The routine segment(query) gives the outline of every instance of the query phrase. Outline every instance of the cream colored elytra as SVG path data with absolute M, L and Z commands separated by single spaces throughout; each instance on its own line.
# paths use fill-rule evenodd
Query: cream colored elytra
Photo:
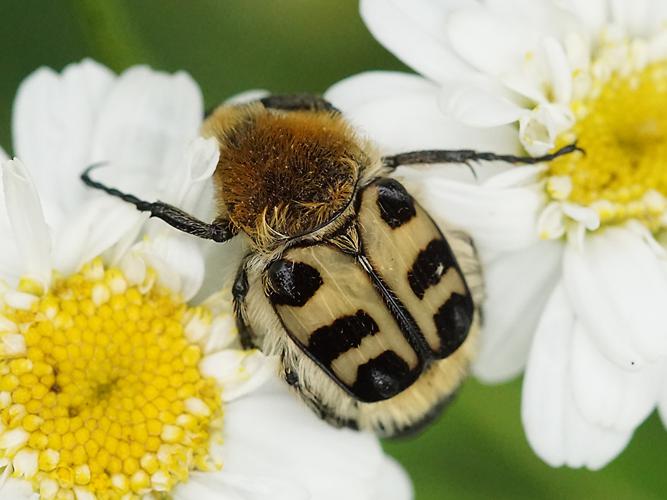
M 393 436 L 416 431 L 435 417 L 467 376 L 469 365 L 475 354 L 479 327 L 479 315 L 477 310 L 467 338 L 461 347 L 448 357 L 433 363 L 410 387 L 390 399 L 373 403 L 363 403 L 352 397 L 326 374 L 289 336 L 264 291 L 261 272 L 256 268 L 248 273 L 249 289 L 245 305 L 245 316 L 249 319 L 255 334 L 257 344 L 264 353 L 280 356 L 286 373 L 294 373 L 299 382 L 298 393 L 321 417 L 338 426 L 349 426 L 371 430 L 382 436 Z M 412 366 L 415 354 L 403 337 L 383 304 L 376 300 L 365 300 L 360 304 L 356 296 L 352 305 L 334 295 L 331 290 L 326 290 L 318 300 L 305 311 L 303 317 L 312 319 L 302 331 L 325 323 L 331 315 L 341 315 L 363 307 L 376 318 L 381 329 L 379 334 L 372 337 L 382 343 L 373 345 L 372 354 L 379 354 L 378 349 L 393 348 Z M 469 238 L 459 231 L 443 231 L 456 256 L 476 304 L 481 303 L 482 285 L 481 272 L 474 248 Z M 361 352 L 359 358 L 342 360 L 340 369 L 333 362 L 333 367 L 343 380 L 353 383 L 356 366 L 371 354 L 370 346 L 362 345 L 354 351 Z M 357 285 L 363 290 L 368 284 L 364 277 L 347 269 L 338 279 L 351 287 Z M 321 257 L 328 256 L 332 250 L 316 247 L 322 250 Z

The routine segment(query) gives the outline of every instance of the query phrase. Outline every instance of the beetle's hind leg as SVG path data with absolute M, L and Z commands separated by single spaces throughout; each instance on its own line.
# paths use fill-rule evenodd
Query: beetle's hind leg
M 225 242 L 237 234 L 236 229 L 226 219 L 217 219 L 212 223 L 207 223 L 202 221 L 174 206 L 160 201 L 152 202 L 144 201 L 133 195 L 121 191 L 94 180 L 90 176 L 91 171 L 103 164 L 96 164 L 88 167 L 81 175 L 81 180 L 89 187 L 103 191 L 108 194 L 119 198 L 135 206 L 138 210 L 150 213 L 151 217 L 159 218 L 171 226 L 181 231 L 204 239 L 208 239 L 218 242 Z
M 535 164 L 543 162 L 551 161 L 561 156 L 578 151 L 582 152 L 584 151 L 575 144 L 571 144 L 557 150 L 556 152 L 536 157 L 509 155 L 505 155 L 488 152 L 482 152 L 471 150 L 428 150 L 408 152 L 390 156 L 383 157 L 382 159 L 384 166 L 392 170 L 402 165 L 428 164 L 441 163 L 468 163 L 474 161 L 501 161 L 514 164 Z

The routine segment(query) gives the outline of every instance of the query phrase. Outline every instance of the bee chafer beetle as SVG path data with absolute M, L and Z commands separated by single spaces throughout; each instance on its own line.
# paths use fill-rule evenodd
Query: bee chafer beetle
M 232 292 L 243 347 L 256 347 L 280 358 L 282 377 L 319 416 L 334 425 L 371 430 L 384 437 L 414 432 L 433 419 L 453 396 L 465 376 L 475 350 L 482 287 L 480 271 L 473 244 L 464 233 L 437 225 L 400 182 L 387 176 L 400 165 L 498 160 L 516 163 L 538 163 L 575 150 L 573 145 L 537 159 L 471 151 L 420 151 L 382 157 L 371 143 L 360 138 L 337 110 L 325 100 L 311 95 L 270 96 L 252 103 L 220 106 L 203 124 L 203 135 L 217 139 L 221 153 L 214 177 L 219 214 L 213 223 L 205 223 L 162 201 L 148 202 L 90 179 L 90 167 L 81 177 L 87 185 L 117 196 L 182 231 L 221 243 L 239 234 L 247 240 L 248 251 L 238 271 Z

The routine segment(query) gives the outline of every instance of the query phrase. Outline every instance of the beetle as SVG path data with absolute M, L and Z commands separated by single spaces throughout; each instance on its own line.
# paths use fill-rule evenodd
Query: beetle
M 482 291 L 481 274 L 473 243 L 466 233 L 437 225 L 400 182 L 388 176 L 400 165 L 462 163 L 480 160 L 532 164 L 550 160 L 578 149 L 574 144 L 542 157 L 524 157 L 466 150 L 429 150 L 382 156 L 371 142 L 360 137 L 337 109 L 322 98 L 306 94 L 269 96 L 250 103 L 220 106 L 203 122 L 202 135 L 216 139 L 221 152 L 214 177 L 218 216 L 209 224 L 173 206 L 159 201 L 148 202 L 91 179 L 89 167 L 81 176 L 84 184 L 120 198 L 181 231 L 221 243 L 241 234 L 248 247 L 231 290 L 242 346 L 280 357 L 282 377 L 320 417 L 337 426 L 371 430 L 384 437 L 415 433 L 434 418 L 456 393 L 474 356 Z

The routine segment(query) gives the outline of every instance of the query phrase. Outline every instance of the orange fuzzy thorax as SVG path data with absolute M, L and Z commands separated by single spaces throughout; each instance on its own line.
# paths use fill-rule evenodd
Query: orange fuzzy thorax
M 369 161 L 351 129 L 340 116 L 330 112 L 280 112 L 265 110 L 260 104 L 240 107 L 220 107 L 204 126 L 204 133 L 217 139 L 220 145 L 220 158 L 215 175 L 222 212 L 259 247 L 265 246 L 274 239 L 283 239 L 310 232 L 328 222 L 350 203 L 360 171 Z

